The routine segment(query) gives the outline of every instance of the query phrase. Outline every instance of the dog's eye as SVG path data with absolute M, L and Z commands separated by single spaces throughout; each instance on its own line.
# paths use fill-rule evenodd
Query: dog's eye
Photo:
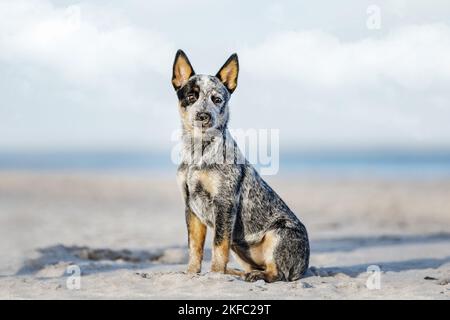
M 187 98 L 188 103 L 190 104 L 194 103 L 197 99 L 195 95 L 195 94 L 192 93 L 188 95 Z
M 212 96 L 211 99 L 213 102 L 213 103 L 218 104 L 222 103 L 222 99 L 221 98 L 216 96 Z

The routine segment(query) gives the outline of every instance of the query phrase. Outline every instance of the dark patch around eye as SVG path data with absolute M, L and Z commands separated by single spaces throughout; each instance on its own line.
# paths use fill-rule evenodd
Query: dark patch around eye
M 177 95 L 180 102 L 181 106 L 185 108 L 191 104 L 193 103 L 189 101 L 188 96 L 192 94 L 195 96 L 195 100 L 197 100 L 199 96 L 200 89 L 196 83 L 197 82 L 193 79 L 189 81 L 188 81 L 184 86 L 177 91 Z
M 224 100 L 220 97 L 216 96 L 212 96 L 211 98 L 212 102 L 218 105 L 222 103 L 223 101 Z

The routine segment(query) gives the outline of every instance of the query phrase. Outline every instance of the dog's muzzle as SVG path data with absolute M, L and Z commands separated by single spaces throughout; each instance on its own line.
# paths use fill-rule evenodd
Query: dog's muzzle
M 210 127 L 212 122 L 211 120 L 212 120 L 211 114 L 207 112 L 199 112 L 198 114 L 197 112 L 195 119 L 196 123 L 201 124 L 202 127 Z

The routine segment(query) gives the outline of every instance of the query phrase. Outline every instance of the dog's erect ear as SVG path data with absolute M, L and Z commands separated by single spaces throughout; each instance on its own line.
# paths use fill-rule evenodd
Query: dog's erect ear
M 217 78 L 226 86 L 230 93 L 234 91 L 237 86 L 237 82 L 239 69 L 238 57 L 236 53 L 233 53 L 228 59 L 216 75 Z
M 180 89 L 189 79 L 191 76 L 196 75 L 186 55 L 182 50 L 178 50 L 176 54 L 173 66 L 172 84 L 176 90 Z

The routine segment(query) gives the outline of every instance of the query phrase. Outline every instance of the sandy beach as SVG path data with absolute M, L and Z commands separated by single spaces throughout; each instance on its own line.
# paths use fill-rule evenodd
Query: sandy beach
M 268 177 L 269 182 L 307 226 L 312 246 L 310 269 L 304 278 L 296 282 L 267 284 L 262 281 L 248 283 L 235 276 L 209 273 L 211 238 L 207 239 L 206 257 L 201 275 L 189 275 L 185 273 L 187 259 L 186 234 L 182 201 L 175 182 L 175 176 L 162 177 L 112 174 L 2 172 L 0 176 L 0 299 L 117 299 L 170 299 L 174 298 L 193 299 L 450 299 L 450 180 L 427 179 L 403 180 L 387 178 Z M 81 272 L 79 288 L 71 286 L 73 278 L 68 272 L 74 264 Z M 379 266 L 381 273 L 367 273 L 369 265 Z M 379 287 L 367 286 L 368 280 L 379 279 Z

